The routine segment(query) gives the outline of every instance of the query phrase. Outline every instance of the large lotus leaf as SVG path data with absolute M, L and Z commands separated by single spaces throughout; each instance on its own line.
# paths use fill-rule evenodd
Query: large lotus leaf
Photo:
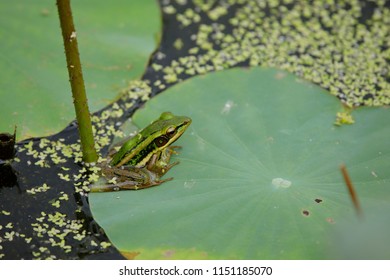
M 15 124 L 22 138 L 53 133 L 60 130 L 75 118 L 61 32 L 55 0 L 26 1 L 17 0 L 15 1 L 0 1 L 0 37 L 2 42 L 0 46 L 0 81 L 1 85 L 0 90 L 0 131 L 13 131 Z M 72 6 L 87 93 L 91 112 L 101 108 L 118 95 L 118 90 L 126 85 L 127 81 L 139 77 L 143 72 L 149 57 L 156 45 L 155 36 L 159 31 L 160 19 L 157 1 L 136 1 L 118 0 L 112 1 L 96 0 L 92 1 L 72 1 Z
M 139 259 L 198 259 L 321 259 L 336 256 L 330 248 L 336 247 L 333 236 L 334 228 L 345 221 L 358 219 L 339 168 L 342 163 L 346 165 L 364 211 L 389 205 L 390 201 L 389 171 L 390 129 L 386 120 L 390 119 L 390 110 L 382 108 L 365 108 L 352 112 L 356 123 L 352 125 L 335 126 L 336 113 L 343 109 L 339 101 L 320 88 L 281 71 L 255 68 L 251 69 L 233 69 L 194 78 L 174 86 L 148 102 L 144 109 L 138 111 L 134 117 L 134 122 L 143 128 L 163 111 L 171 111 L 176 114 L 189 116 L 194 120 L 188 130 L 177 143 L 183 147 L 179 155 L 173 158 L 181 161 L 166 176 L 173 176 L 174 180 L 146 190 L 90 194 L 90 202 L 95 217 L 113 242 L 121 250 L 137 253 Z

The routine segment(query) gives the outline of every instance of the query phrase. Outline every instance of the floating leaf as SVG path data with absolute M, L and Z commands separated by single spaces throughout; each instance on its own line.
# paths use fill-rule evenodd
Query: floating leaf
M 340 102 L 318 87 L 298 79 L 293 75 L 273 69 L 232 69 L 194 78 L 174 86 L 148 102 L 144 109 L 137 111 L 133 121 L 142 128 L 155 119 L 164 111 L 171 111 L 178 115 L 188 115 L 194 120 L 188 130 L 177 143 L 183 147 L 180 154 L 172 160 L 180 160 L 180 164 L 172 169 L 167 176 L 173 176 L 174 180 L 157 187 L 139 191 L 127 191 L 90 195 L 90 201 L 94 217 L 103 227 L 112 241 L 120 250 L 139 253 L 136 259 L 315 259 L 332 258 L 331 248 L 335 244 L 330 234 L 336 225 L 348 219 L 357 219 L 339 168 L 341 163 L 346 165 L 360 200 L 363 210 L 389 205 L 390 198 L 389 177 L 390 127 L 385 123 L 389 118 L 390 110 L 383 108 L 363 108 L 352 112 L 355 124 L 339 126 L 334 125 L 337 113 L 343 108 Z
M 53 0 L 29 1 L 18 0 L 13 2 L 1 1 L 0 8 L 2 14 L 0 18 L 2 43 L 0 49 L 2 54 L 0 66 L 1 78 L 0 101 L 1 105 L 0 118 L 0 131 L 14 131 L 14 125 L 18 125 L 18 133 L 24 138 L 34 135 L 47 135 L 60 130 L 75 118 L 65 59 L 64 50 L 56 5 Z M 97 0 L 92 3 L 85 1 L 72 1 L 72 7 L 87 93 L 92 112 L 101 108 L 118 95 L 118 90 L 124 87 L 127 81 L 123 77 L 129 80 L 140 77 L 155 46 L 155 36 L 159 31 L 160 20 L 158 6 L 155 1 L 136 1 L 116 0 L 112 2 Z

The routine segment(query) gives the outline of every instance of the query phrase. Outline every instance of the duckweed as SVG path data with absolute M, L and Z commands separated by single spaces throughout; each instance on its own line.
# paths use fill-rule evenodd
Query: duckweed
M 174 18 L 166 10 L 182 11 L 182 1 L 163 1 L 163 10 L 171 25 L 179 25 L 178 29 L 171 32 L 179 32 L 187 49 L 186 54 L 177 59 L 173 58 L 163 70 L 164 73 L 177 73 L 174 77 L 170 74 L 161 76 L 161 84 L 170 85 L 190 76 L 242 65 L 274 67 L 289 71 L 324 88 L 337 97 L 348 107 L 367 106 L 381 106 L 390 104 L 390 73 L 389 69 L 390 51 L 390 12 L 388 1 L 309 1 L 276 0 L 254 1 L 231 0 L 227 1 L 196 1 L 181 13 L 176 13 Z M 180 67 L 180 74 L 175 70 Z M 199 15 L 200 19 L 194 15 Z

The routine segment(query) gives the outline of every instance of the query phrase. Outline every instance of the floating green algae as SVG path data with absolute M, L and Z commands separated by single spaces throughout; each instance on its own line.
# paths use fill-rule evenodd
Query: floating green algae
M 193 5 L 185 1 L 172 1 L 164 2 L 163 9 L 172 26 L 179 25 L 177 33 L 182 34 L 183 45 L 182 56 L 172 59 L 169 66 L 162 69 L 165 75 L 155 82 L 156 86 L 163 88 L 182 79 L 182 77 L 197 75 L 238 65 L 263 66 L 275 67 L 288 71 L 315 83 L 328 90 L 332 94 L 338 97 L 349 107 L 364 105 L 373 106 L 390 105 L 390 70 L 389 66 L 390 56 L 390 8 L 389 1 L 303 1 L 281 0 L 251 1 L 241 0 L 219 1 L 194 1 Z M 157 61 L 151 66 L 157 69 L 162 68 Z

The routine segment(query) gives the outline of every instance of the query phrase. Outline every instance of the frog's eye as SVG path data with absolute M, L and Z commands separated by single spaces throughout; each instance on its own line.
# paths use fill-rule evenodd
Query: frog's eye
M 176 128 L 174 127 L 169 127 L 166 132 L 166 134 L 169 138 L 173 137 L 176 133 Z
M 162 147 L 167 144 L 169 139 L 168 138 L 164 136 L 159 136 L 161 137 L 157 137 L 154 141 L 154 143 L 155 143 L 157 147 Z

